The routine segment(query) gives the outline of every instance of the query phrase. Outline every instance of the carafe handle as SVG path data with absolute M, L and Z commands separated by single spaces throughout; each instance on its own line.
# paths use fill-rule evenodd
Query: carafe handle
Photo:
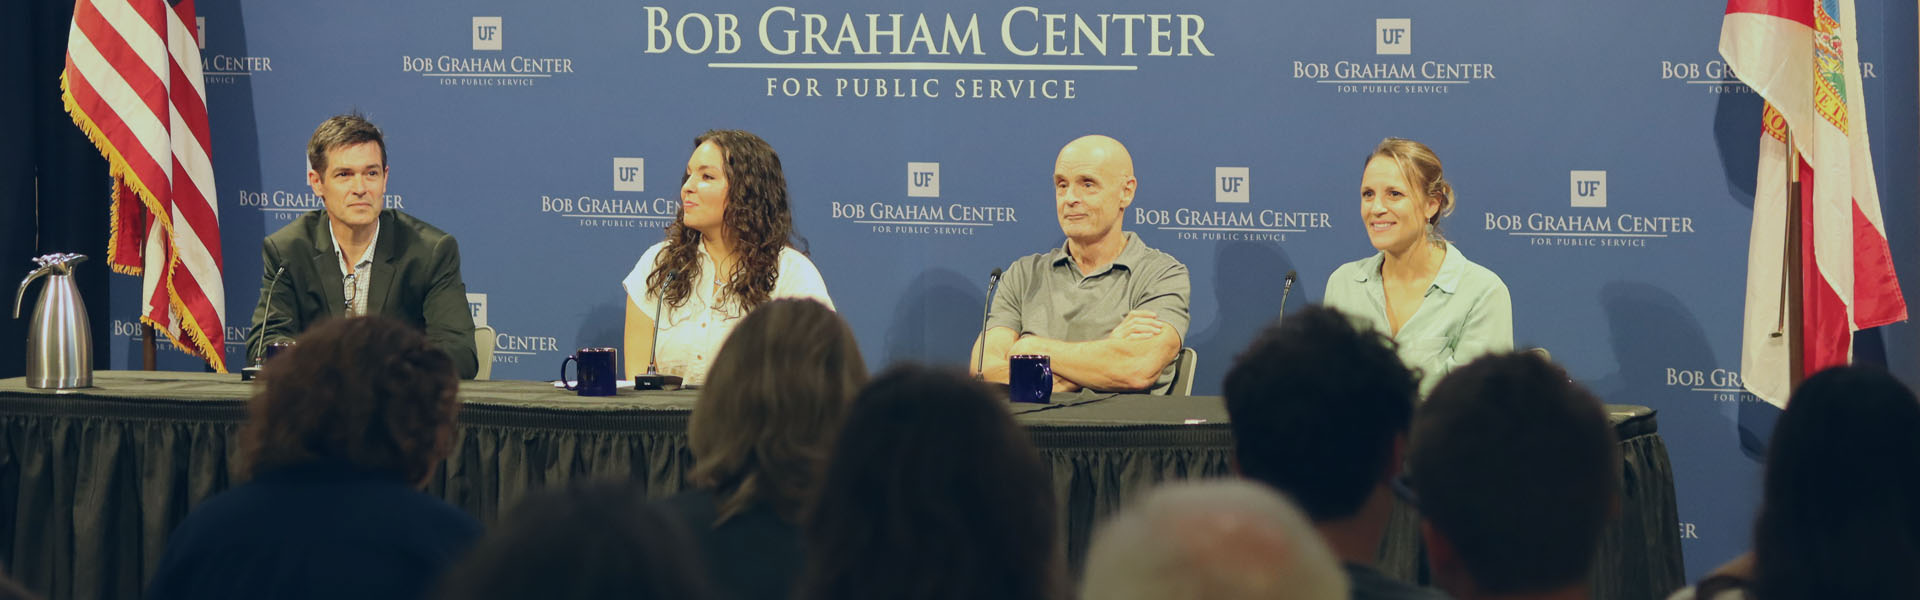
M 27 275 L 19 285 L 16 296 L 16 300 L 13 311 L 13 318 L 17 319 L 20 318 L 20 310 L 25 291 L 33 280 L 49 272 L 53 268 L 50 266 L 44 266 Z
M 30 273 L 21 282 L 17 292 L 13 318 L 18 319 L 20 315 L 20 309 L 26 288 L 35 278 L 50 273 L 57 275 L 67 275 L 71 273 L 73 266 L 88 259 L 85 255 L 74 253 L 56 253 L 33 258 L 32 261 L 40 267 Z

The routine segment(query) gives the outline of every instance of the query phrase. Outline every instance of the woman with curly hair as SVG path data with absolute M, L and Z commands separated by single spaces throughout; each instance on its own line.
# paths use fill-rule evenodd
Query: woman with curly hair
M 687 386 L 703 384 L 711 363 L 731 329 L 753 308 L 773 298 L 812 298 L 831 308 L 832 303 L 820 273 L 802 253 L 792 247 L 793 228 L 785 180 L 778 155 L 764 140 L 743 130 L 715 130 L 699 135 L 683 176 L 680 214 L 666 230 L 666 240 L 649 247 L 622 283 L 628 298 L 625 322 L 626 363 L 629 374 L 643 373 L 653 356 L 655 324 L 658 320 L 658 371 L 683 377 Z M 664 318 L 656 313 L 656 304 L 663 304 Z
M 452 359 L 411 326 L 387 317 L 371 316 L 325 321 L 303 334 L 297 346 L 273 360 L 249 405 L 249 418 L 240 433 L 238 476 L 249 481 L 201 503 L 173 533 L 146 598 L 421 598 L 436 580 L 480 536 L 481 526 L 472 516 L 420 490 L 450 450 L 454 433 L 458 383 Z

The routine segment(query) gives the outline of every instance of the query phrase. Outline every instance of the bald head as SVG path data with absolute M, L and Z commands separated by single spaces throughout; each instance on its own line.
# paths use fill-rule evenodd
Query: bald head
M 1078 244 L 1094 244 L 1123 235 L 1120 225 L 1125 211 L 1131 204 L 1137 184 L 1133 174 L 1133 163 L 1129 152 L 1118 140 L 1102 135 L 1089 135 L 1074 140 L 1061 149 L 1057 157 L 1054 175 L 1057 214 L 1064 233 Z
M 1126 147 L 1116 139 L 1104 135 L 1094 134 L 1075 139 L 1062 148 L 1056 160 L 1057 166 L 1063 164 L 1089 165 L 1108 171 L 1113 175 L 1125 179 L 1132 179 L 1134 170 L 1132 157 Z
M 1248 481 L 1223 480 L 1200 483 L 1175 483 L 1159 488 L 1103 526 L 1096 536 L 1087 559 L 1082 597 L 1109 600 L 1230 600 L 1347 599 L 1348 579 L 1329 549 L 1302 513 L 1276 492 Z

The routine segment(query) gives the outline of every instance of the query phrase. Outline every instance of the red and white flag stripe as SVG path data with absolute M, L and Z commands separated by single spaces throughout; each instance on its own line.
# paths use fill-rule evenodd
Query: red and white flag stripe
M 210 136 L 193 0 L 76 0 L 61 91 L 67 112 L 107 158 L 115 181 L 109 263 L 116 272 L 143 275 L 143 322 L 153 325 L 181 349 L 207 360 L 215 369 L 224 372 L 224 297 L 219 222 L 210 152 Z
M 1872 165 L 1852 0 L 1729 0 L 1720 40 L 1720 52 L 1737 76 L 1765 100 L 1749 262 L 1742 349 L 1742 379 L 1748 390 L 1763 400 L 1784 407 L 1789 394 L 1792 344 L 1800 344 L 1805 374 L 1851 361 L 1853 332 L 1906 319 L 1906 306 L 1895 276 Z M 1786 257 L 1788 169 L 1798 170 L 1801 190 L 1800 256 Z M 1802 339 L 1794 339 L 1783 318 L 1785 268 L 1800 268 Z

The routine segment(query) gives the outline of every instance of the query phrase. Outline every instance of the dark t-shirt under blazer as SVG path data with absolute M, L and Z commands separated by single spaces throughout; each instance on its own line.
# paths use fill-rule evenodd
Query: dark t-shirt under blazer
M 194 509 L 173 534 L 145 597 L 151 600 L 194 599 L 198 600 L 338 598 L 412 600 L 426 597 L 447 569 L 482 535 L 481 525 L 474 518 L 442 500 L 426 494 L 392 474 L 365 471 L 342 463 L 317 463 L 279 468 L 209 499 Z

